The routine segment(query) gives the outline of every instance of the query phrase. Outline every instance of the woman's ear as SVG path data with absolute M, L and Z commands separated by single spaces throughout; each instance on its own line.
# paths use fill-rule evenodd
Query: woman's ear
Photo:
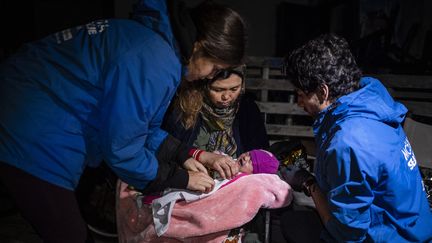
M 190 63 L 194 60 L 200 56 L 201 52 L 201 43 L 197 41 L 195 41 L 193 45 L 193 49 L 190 57 L 187 63 L 189 64 Z

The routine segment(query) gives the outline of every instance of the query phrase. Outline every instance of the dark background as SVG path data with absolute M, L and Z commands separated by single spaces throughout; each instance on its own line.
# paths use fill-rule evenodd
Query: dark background
M 332 32 L 342 35 L 348 40 L 359 63 L 365 72 L 383 73 L 432 74 L 432 1 L 428 0 L 292 0 L 215 0 L 218 2 L 230 5 L 244 17 L 248 25 L 249 42 L 248 47 L 248 54 L 254 56 L 283 56 L 306 41 L 323 33 Z M 10 0 L 0 0 L 1 29 L 0 48 L 0 61 L 14 53 L 23 43 L 38 39 L 54 32 L 77 25 L 84 24 L 92 20 L 103 18 L 128 18 L 135 0 L 30 0 L 26 1 Z M 201 0 L 185 0 L 191 7 Z

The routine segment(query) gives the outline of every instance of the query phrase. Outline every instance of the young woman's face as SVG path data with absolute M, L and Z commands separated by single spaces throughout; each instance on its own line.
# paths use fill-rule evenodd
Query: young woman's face
M 231 106 L 236 100 L 239 96 L 241 92 L 242 86 L 242 78 L 235 74 L 231 74 L 227 79 L 223 79 L 217 80 L 213 82 L 209 85 L 209 96 L 210 100 L 216 107 L 221 108 L 225 108 Z
M 251 158 L 249 152 L 244 152 L 246 153 L 241 154 L 237 160 L 240 166 L 239 171 L 248 174 L 252 174 L 253 172 L 253 167 Z
M 212 79 L 217 72 L 222 69 L 225 69 L 229 67 L 229 65 L 218 63 L 211 59 L 203 57 L 197 57 L 195 58 L 191 58 L 187 68 L 187 73 L 184 78 L 188 81 L 191 81 L 205 79 Z

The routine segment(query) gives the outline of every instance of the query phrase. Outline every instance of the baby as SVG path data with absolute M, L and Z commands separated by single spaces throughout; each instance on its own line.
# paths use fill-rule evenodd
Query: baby
M 276 158 L 271 152 L 265 150 L 259 149 L 255 149 L 257 150 L 252 150 L 244 153 L 240 155 L 238 159 L 236 160 L 239 164 L 240 168 L 239 167 L 239 172 L 246 174 L 256 174 L 263 173 L 272 174 L 276 174 L 279 166 L 279 162 Z M 207 168 L 211 177 L 215 179 L 220 179 L 219 174 L 214 170 Z

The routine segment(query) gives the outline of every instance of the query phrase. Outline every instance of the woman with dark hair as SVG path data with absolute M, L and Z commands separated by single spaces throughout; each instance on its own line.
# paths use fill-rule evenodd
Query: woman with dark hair
M 131 20 L 110 19 L 94 21 L 85 25 L 64 30 L 24 46 L 0 66 L 0 166 L 0 179 L 10 192 L 22 214 L 32 225 L 45 242 L 84 242 L 87 237 L 86 226 L 79 212 L 74 193 L 75 188 L 85 167 L 104 160 L 120 179 L 139 189 L 151 188 L 151 183 L 164 181 L 173 174 L 171 163 L 194 169 L 198 163 L 188 155 L 189 148 L 160 128 L 164 114 L 180 81 L 212 78 L 221 70 L 242 64 L 245 50 L 245 32 L 243 20 L 234 10 L 207 1 L 190 10 L 180 1 L 160 1 L 142 0 L 137 4 Z M 214 181 L 205 173 L 178 169 L 175 173 L 182 173 L 186 179 L 181 185 L 193 190 L 204 191 L 212 187 Z M 228 177 L 239 168 L 229 156 L 209 154 L 202 156 L 206 163 L 220 165 Z
M 199 161 L 208 168 L 211 175 L 218 175 L 210 172 L 218 168 L 219 175 L 226 176 L 220 173 L 220 168 L 208 164 L 202 157 L 211 152 L 217 152 L 225 154 L 233 158 L 239 158 L 244 153 L 257 149 L 269 149 L 269 144 L 265 124 L 259 109 L 253 98 L 248 94 L 244 92 L 245 78 L 245 66 L 239 67 L 222 71 L 210 79 L 204 81 L 182 82 L 170 107 L 164 119 L 162 128 L 181 141 L 194 148 L 191 154 Z M 260 215 L 244 227 L 250 232 L 264 231 Z
M 233 69 L 225 70 L 217 75 L 213 78 L 203 82 L 199 81 L 193 82 L 182 82 L 175 98 L 165 117 L 162 127 L 172 135 L 178 139 L 200 150 L 212 152 L 216 151 L 221 152 L 230 156 L 236 158 L 243 153 L 255 149 L 267 149 L 269 144 L 263 120 L 260 112 L 252 97 L 244 93 L 244 67 L 240 67 Z

